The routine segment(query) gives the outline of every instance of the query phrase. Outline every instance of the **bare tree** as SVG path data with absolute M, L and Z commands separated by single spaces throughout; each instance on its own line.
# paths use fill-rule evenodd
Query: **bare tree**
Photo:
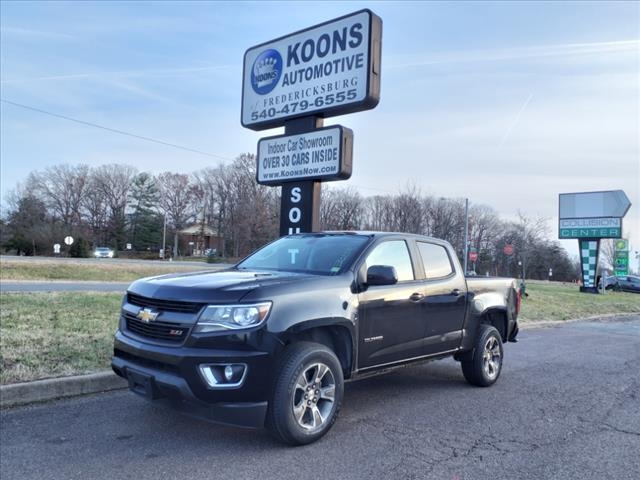
M 194 180 L 200 187 L 202 191 L 202 205 L 204 222 L 215 229 L 218 235 L 222 236 L 223 238 L 227 237 L 228 207 L 230 200 L 231 190 L 230 169 L 221 164 L 217 168 L 209 167 L 194 174 Z M 221 247 L 221 254 L 224 258 L 226 254 L 226 241 L 223 241 Z
M 424 233 L 426 225 L 424 209 L 424 204 L 421 192 L 415 185 L 408 184 L 404 191 L 394 197 L 393 206 L 394 204 L 394 218 L 395 222 L 394 229 L 401 232 L 416 233 Z
M 392 196 L 385 196 L 378 195 L 363 199 L 363 225 L 365 229 L 376 231 L 393 231 L 395 228 L 395 210 Z
M 615 239 L 602 239 L 600 242 L 600 248 L 599 265 L 601 269 L 607 269 L 612 270 L 615 262 Z
M 174 256 L 178 256 L 178 234 L 180 230 L 186 227 L 188 223 L 196 220 L 197 216 L 195 207 L 197 198 L 201 191 L 199 186 L 190 182 L 189 175 L 169 172 L 164 172 L 157 176 L 158 184 L 160 188 L 160 201 L 161 207 L 172 223 L 174 230 L 174 239 L 173 252 Z
M 246 255 L 267 241 L 276 238 L 278 234 L 279 201 L 278 192 L 275 188 L 259 184 L 255 181 L 256 171 L 256 165 L 255 154 L 241 154 L 229 167 L 225 176 L 228 183 L 228 192 L 226 209 L 233 253 L 235 257 Z
M 320 211 L 320 218 L 321 228 L 327 230 L 348 230 L 361 228 L 363 220 L 363 201 L 361 195 L 354 189 L 349 187 L 345 189 L 323 189 L 321 196 Z
M 99 187 L 99 182 L 94 172 L 90 172 L 87 186 L 88 194 L 83 198 L 82 205 L 82 216 L 87 226 L 90 233 L 91 241 L 96 245 L 104 245 L 107 241 L 107 232 L 108 208 L 106 202 L 103 197 L 102 191 Z
M 49 208 L 53 216 L 60 219 L 65 227 L 78 226 L 81 222 L 81 208 L 83 200 L 87 193 L 87 187 L 89 176 L 89 167 L 85 165 L 73 166 L 65 164 L 47 168 L 44 172 L 34 172 L 30 174 L 28 182 L 36 189 Z
M 126 238 L 126 221 L 125 212 L 129 197 L 129 193 L 134 179 L 137 173 L 137 169 L 131 166 L 118 164 L 110 164 L 101 166 L 94 170 L 93 174 L 96 187 L 106 205 L 108 213 L 107 227 L 109 231 L 110 238 L 117 249 L 123 249 Z
M 517 250 L 516 255 L 516 259 L 521 262 L 525 278 L 526 276 L 526 269 L 531 257 L 535 254 L 535 247 L 546 234 L 548 230 L 546 218 L 540 217 L 533 218 L 518 210 L 518 222 L 515 224 L 516 228 L 516 237 L 515 241 Z
M 495 259 L 495 244 L 498 237 L 503 233 L 503 222 L 501 222 L 497 214 L 492 208 L 485 205 L 479 205 L 473 204 L 469 210 L 469 235 L 470 247 L 475 249 L 479 258 L 474 264 L 475 270 L 481 272 L 490 271 Z
M 464 225 L 464 207 L 461 200 L 455 200 L 444 198 L 441 198 L 432 200 L 429 205 L 426 213 L 429 218 L 428 223 L 430 227 L 429 234 L 434 237 L 444 239 L 450 242 L 456 249 L 461 251 L 463 247 Z

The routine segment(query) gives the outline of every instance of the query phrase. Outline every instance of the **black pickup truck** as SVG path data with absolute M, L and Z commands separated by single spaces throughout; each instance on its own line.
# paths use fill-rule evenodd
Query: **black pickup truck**
M 119 328 L 115 336 L 112 369 L 127 380 L 131 390 L 157 403 L 168 405 L 187 414 L 220 423 L 249 427 L 266 427 L 280 440 L 295 445 L 311 443 L 326 433 L 334 423 L 341 406 L 344 381 L 357 379 L 414 362 L 452 356 L 461 363 L 463 376 L 473 385 L 490 386 L 499 378 L 503 359 L 503 342 L 516 340 L 519 297 L 514 279 L 476 277 L 465 279 L 454 251 L 447 242 L 418 235 L 372 232 L 330 232 L 291 235 L 271 242 L 228 270 L 169 275 L 142 279 L 131 284 L 123 300 Z

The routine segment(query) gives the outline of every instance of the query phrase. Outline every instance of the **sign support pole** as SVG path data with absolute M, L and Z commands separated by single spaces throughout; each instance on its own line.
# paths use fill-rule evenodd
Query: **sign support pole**
M 320 230 L 320 203 L 321 181 L 295 181 L 282 183 L 280 226 L 280 236 L 298 233 L 309 233 Z M 312 116 L 285 121 L 285 135 L 295 135 L 312 132 L 323 127 L 323 118 Z
M 596 274 L 598 262 L 600 242 L 600 238 L 590 238 L 586 239 L 578 239 L 581 263 L 582 281 L 582 285 L 580 288 L 580 292 L 587 293 L 598 293 Z

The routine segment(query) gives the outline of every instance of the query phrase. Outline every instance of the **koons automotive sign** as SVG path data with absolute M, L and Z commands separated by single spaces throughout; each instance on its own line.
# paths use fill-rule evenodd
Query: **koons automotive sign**
M 326 117 L 374 108 L 379 101 L 380 83 L 381 31 L 382 24 L 380 18 L 368 10 L 363 10 L 251 48 L 245 53 L 244 60 L 241 124 L 256 131 L 283 125 L 285 120 L 297 117 L 316 115 Z

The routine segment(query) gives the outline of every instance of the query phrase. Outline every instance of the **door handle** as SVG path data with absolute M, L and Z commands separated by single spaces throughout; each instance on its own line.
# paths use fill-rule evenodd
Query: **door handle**
M 456 289 L 452 290 L 450 294 L 453 296 L 457 296 L 461 295 L 461 293 L 459 289 Z
M 410 297 L 410 300 L 414 302 L 417 302 L 423 299 L 424 297 L 424 295 L 420 293 L 416 292 L 417 293 L 413 293 Z

